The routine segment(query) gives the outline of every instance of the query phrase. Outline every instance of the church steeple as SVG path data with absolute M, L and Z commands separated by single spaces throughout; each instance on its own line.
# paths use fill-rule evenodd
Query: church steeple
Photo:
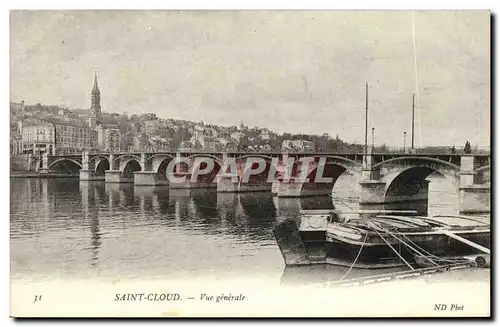
M 89 127 L 93 128 L 101 124 L 102 118 L 100 100 L 100 93 L 98 85 L 97 72 L 95 72 L 94 77 L 94 82 L 93 87 L 91 93 L 91 104 L 89 122 Z
M 100 92 L 98 86 L 97 72 L 95 72 L 94 77 L 94 86 L 93 84 L 92 94 L 95 94 L 100 95 Z

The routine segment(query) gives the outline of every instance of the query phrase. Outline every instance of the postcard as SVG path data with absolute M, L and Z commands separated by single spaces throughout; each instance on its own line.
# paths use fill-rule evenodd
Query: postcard
M 255 10 L 11 10 L 10 17 L 10 313 L 12 317 L 311 317 L 491 317 L 490 261 L 491 234 L 490 65 L 491 15 L 490 11 L 317 11 Z

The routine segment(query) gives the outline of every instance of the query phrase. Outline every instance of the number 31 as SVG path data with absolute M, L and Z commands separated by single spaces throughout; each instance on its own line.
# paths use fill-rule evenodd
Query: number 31
M 34 302 L 32 303 L 38 302 L 36 301 L 41 301 L 42 299 L 42 295 L 35 295 L 34 298 Z

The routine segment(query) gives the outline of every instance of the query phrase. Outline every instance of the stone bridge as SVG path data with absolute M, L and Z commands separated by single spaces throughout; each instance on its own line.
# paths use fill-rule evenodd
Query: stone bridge
M 53 156 L 45 155 L 40 159 L 32 158 L 30 165 L 36 171 L 79 175 L 80 180 L 89 181 L 104 181 L 108 183 L 133 183 L 139 186 L 167 185 L 171 188 L 217 188 L 218 192 L 270 191 L 279 197 L 301 197 L 321 195 L 331 195 L 337 181 L 341 176 L 350 175 L 360 185 L 359 204 L 376 204 L 406 201 L 410 199 L 426 198 L 428 191 L 427 177 L 433 173 L 438 173 L 454 185 L 459 195 L 461 212 L 488 211 L 490 206 L 490 155 L 450 154 L 445 155 L 427 154 L 387 154 L 369 153 L 365 156 L 361 154 L 343 153 L 252 153 L 236 152 L 232 153 L 186 152 L 140 153 L 97 153 L 85 152 L 81 155 L 63 156 Z

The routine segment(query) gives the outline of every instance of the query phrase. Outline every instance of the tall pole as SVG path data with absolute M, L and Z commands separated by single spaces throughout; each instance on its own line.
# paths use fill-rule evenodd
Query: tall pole
M 375 129 L 376 128 L 372 127 L 372 155 L 374 151 L 374 137 Z
M 415 94 L 413 94 L 412 109 L 412 140 L 412 149 L 414 149 L 414 130 L 415 124 L 414 120 L 415 116 Z
M 368 137 L 367 139 L 368 131 L 368 84 L 366 81 L 365 88 L 365 145 L 364 154 L 365 168 L 367 164 L 367 157 L 368 151 L 367 153 L 368 146 L 367 148 Z

